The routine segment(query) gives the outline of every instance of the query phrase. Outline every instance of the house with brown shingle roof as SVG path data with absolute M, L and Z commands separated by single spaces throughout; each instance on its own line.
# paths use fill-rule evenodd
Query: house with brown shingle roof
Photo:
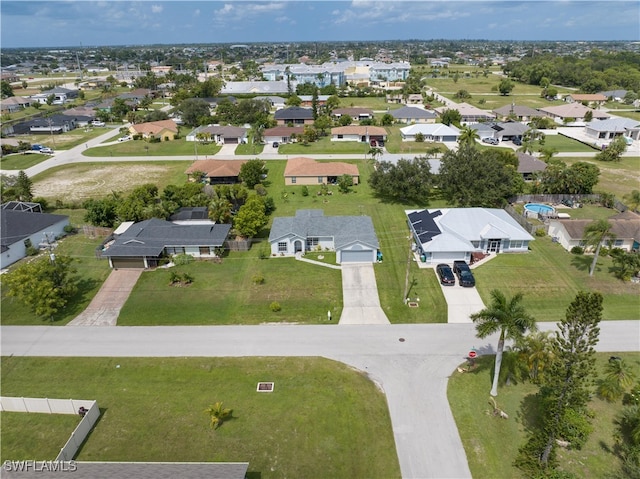
M 359 173 L 357 165 L 343 162 L 322 162 L 306 157 L 297 157 L 288 159 L 284 174 L 285 180 L 285 185 L 310 185 L 333 184 L 337 183 L 339 177 L 346 174 L 352 176 L 354 186 L 359 183 Z
M 611 242 L 613 247 L 622 249 L 628 251 L 637 250 L 640 246 L 640 215 L 639 215 L 628 210 L 607 219 L 612 226 L 611 233 L 615 236 Z M 553 238 L 568 251 L 577 246 L 584 247 L 584 233 L 587 226 L 593 222 L 592 220 L 578 219 L 570 219 L 568 220 L 551 220 L 549 223 L 549 235 Z M 603 246 L 609 246 L 610 239 L 603 241 Z
M 271 128 L 265 129 L 263 132 L 263 138 L 266 143 L 270 144 L 274 142 L 283 143 L 288 143 L 292 142 L 292 138 L 296 135 L 304 135 L 304 127 L 291 127 L 282 125 Z
M 371 119 L 375 116 L 373 110 L 366 108 L 362 108 L 354 107 L 352 108 L 338 108 L 333 110 L 331 114 L 334 119 L 339 119 L 343 116 L 348 116 L 354 121 L 358 121 Z
M 522 105 L 511 104 L 492 110 L 499 120 L 505 121 L 513 118 L 520 122 L 528 122 L 537 117 L 543 117 L 544 115 L 537 110 L 528 106 Z
M 240 182 L 239 176 L 242 165 L 249 160 L 230 160 L 206 159 L 204 160 L 197 160 L 184 172 L 188 175 L 189 180 L 193 181 L 192 174 L 196 172 L 200 172 L 204 173 L 204 179 L 210 184 L 231 184 Z
M 336 127 L 331 129 L 331 141 L 352 141 L 368 143 L 372 141 L 382 142 L 386 142 L 387 132 L 384 127 L 368 126 L 348 125 L 350 126 Z
M 567 120 L 571 123 L 576 122 L 582 124 L 587 113 L 587 112 L 591 112 L 593 120 L 610 118 L 611 115 L 605 112 L 587 107 L 579 103 L 572 103 L 568 104 L 541 108 L 538 110 L 546 116 L 553 118 L 555 122 L 561 124 Z
M 521 152 L 516 152 L 518 163 L 517 172 L 522 176 L 525 181 L 530 181 L 534 179 L 536 173 L 542 172 L 547 168 L 547 164 L 541 160 L 529 154 Z
M 564 97 L 564 101 L 568 103 L 584 103 L 594 105 L 603 105 L 607 101 L 607 97 L 602 94 L 570 94 Z
M 141 135 L 143 139 L 159 138 L 163 141 L 174 140 L 178 133 L 178 125 L 172 120 L 162 120 L 160 121 L 149 122 L 137 124 L 132 124 L 129 128 L 129 132 L 133 135 Z

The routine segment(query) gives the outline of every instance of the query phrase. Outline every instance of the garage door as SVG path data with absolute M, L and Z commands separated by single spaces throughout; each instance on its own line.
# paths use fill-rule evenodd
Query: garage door
M 434 252 L 432 255 L 432 263 L 451 263 L 455 260 L 465 260 L 466 256 L 465 252 Z
M 144 262 L 142 258 L 112 258 L 112 263 L 114 268 L 124 269 L 129 268 L 145 268 Z
M 348 263 L 361 262 L 372 263 L 373 261 L 373 250 L 346 250 L 341 252 L 341 263 Z

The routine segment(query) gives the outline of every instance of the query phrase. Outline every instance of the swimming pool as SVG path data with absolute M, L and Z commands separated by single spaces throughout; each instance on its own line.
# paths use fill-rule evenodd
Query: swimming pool
M 529 203 L 524 206 L 525 212 L 529 212 L 534 213 L 545 215 L 550 215 L 555 213 L 555 209 L 551 206 L 545 204 Z

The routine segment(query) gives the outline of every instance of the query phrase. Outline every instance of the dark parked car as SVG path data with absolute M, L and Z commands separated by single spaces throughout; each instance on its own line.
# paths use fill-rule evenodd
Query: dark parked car
M 517 146 L 521 146 L 522 145 L 522 141 L 521 138 L 517 137 L 512 140 L 513 144 Z
M 471 287 L 475 286 L 475 279 L 468 265 L 465 261 L 454 261 L 453 268 L 454 273 L 457 275 L 458 279 L 460 285 L 466 287 Z
M 455 278 L 453 272 L 451 268 L 448 264 L 438 264 L 436 268 L 437 274 L 442 285 L 455 285 Z
M 279 147 L 279 143 L 277 142 L 273 142 L 272 145 L 273 148 L 277 148 Z

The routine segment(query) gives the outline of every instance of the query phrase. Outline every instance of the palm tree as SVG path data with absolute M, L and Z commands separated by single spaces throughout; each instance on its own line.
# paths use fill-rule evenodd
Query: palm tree
M 629 364 L 625 363 L 624 359 L 612 357 L 605 367 L 605 371 L 606 375 L 604 380 L 599 381 L 597 389 L 598 395 L 602 398 L 610 402 L 615 401 L 621 397 L 627 389 L 631 387 L 636 377 L 632 368 Z
M 633 211 L 637 211 L 640 206 L 640 191 L 638 190 L 634 190 L 629 194 L 624 196 L 624 200 L 628 203 L 629 208 Z
M 472 146 L 476 144 L 476 140 L 480 139 L 478 132 L 474 129 L 469 126 L 465 126 L 461 128 L 461 132 L 458 141 L 461 145 L 466 144 Z
M 527 335 L 516 341 L 516 347 L 521 353 L 526 364 L 531 381 L 535 383 L 540 382 L 546 368 L 551 362 L 554 356 L 552 346 L 552 341 L 554 333 L 550 331 L 535 331 Z
M 210 424 L 213 429 L 217 429 L 222 423 L 226 419 L 232 415 L 232 409 L 224 408 L 222 402 L 216 402 L 215 404 L 211 405 L 204 411 L 210 415 L 211 420 Z
M 527 313 L 522 303 L 523 295 L 517 292 L 509 301 L 502 292 L 496 289 L 491 291 L 492 300 L 489 307 L 471 315 L 471 319 L 476 325 L 477 337 L 484 338 L 499 331 L 500 333 L 495 362 L 495 368 L 491 392 L 491 396 L 497 396 L 498 382 L 504 347 L 505 339 L 516 339 L 522 337 L 526 331 L 536 329 L 535 319 Z
M 611 240 L 615 239 L 615 235 L 611 233 L 612 225 L 605 219 L 601 219 L 593 222 L 586 226 L 583 239 L 586 246 L 590 246 L 595 247 L 594 257 L 588 275 L 593 276 L 602 244 L 605 239 Z
M 554 148 L 550 147 L 544 147 L 539 150 L 541 154 L 541 158 L 545 163 L 549 163 L 557 152 L 558 151 Z
M 622 437 L 629 445 L 634 446 L 640 445 L 640 405 L 636 404 L 624 408 L 620 414 L 614 421 L 618 427 Z

